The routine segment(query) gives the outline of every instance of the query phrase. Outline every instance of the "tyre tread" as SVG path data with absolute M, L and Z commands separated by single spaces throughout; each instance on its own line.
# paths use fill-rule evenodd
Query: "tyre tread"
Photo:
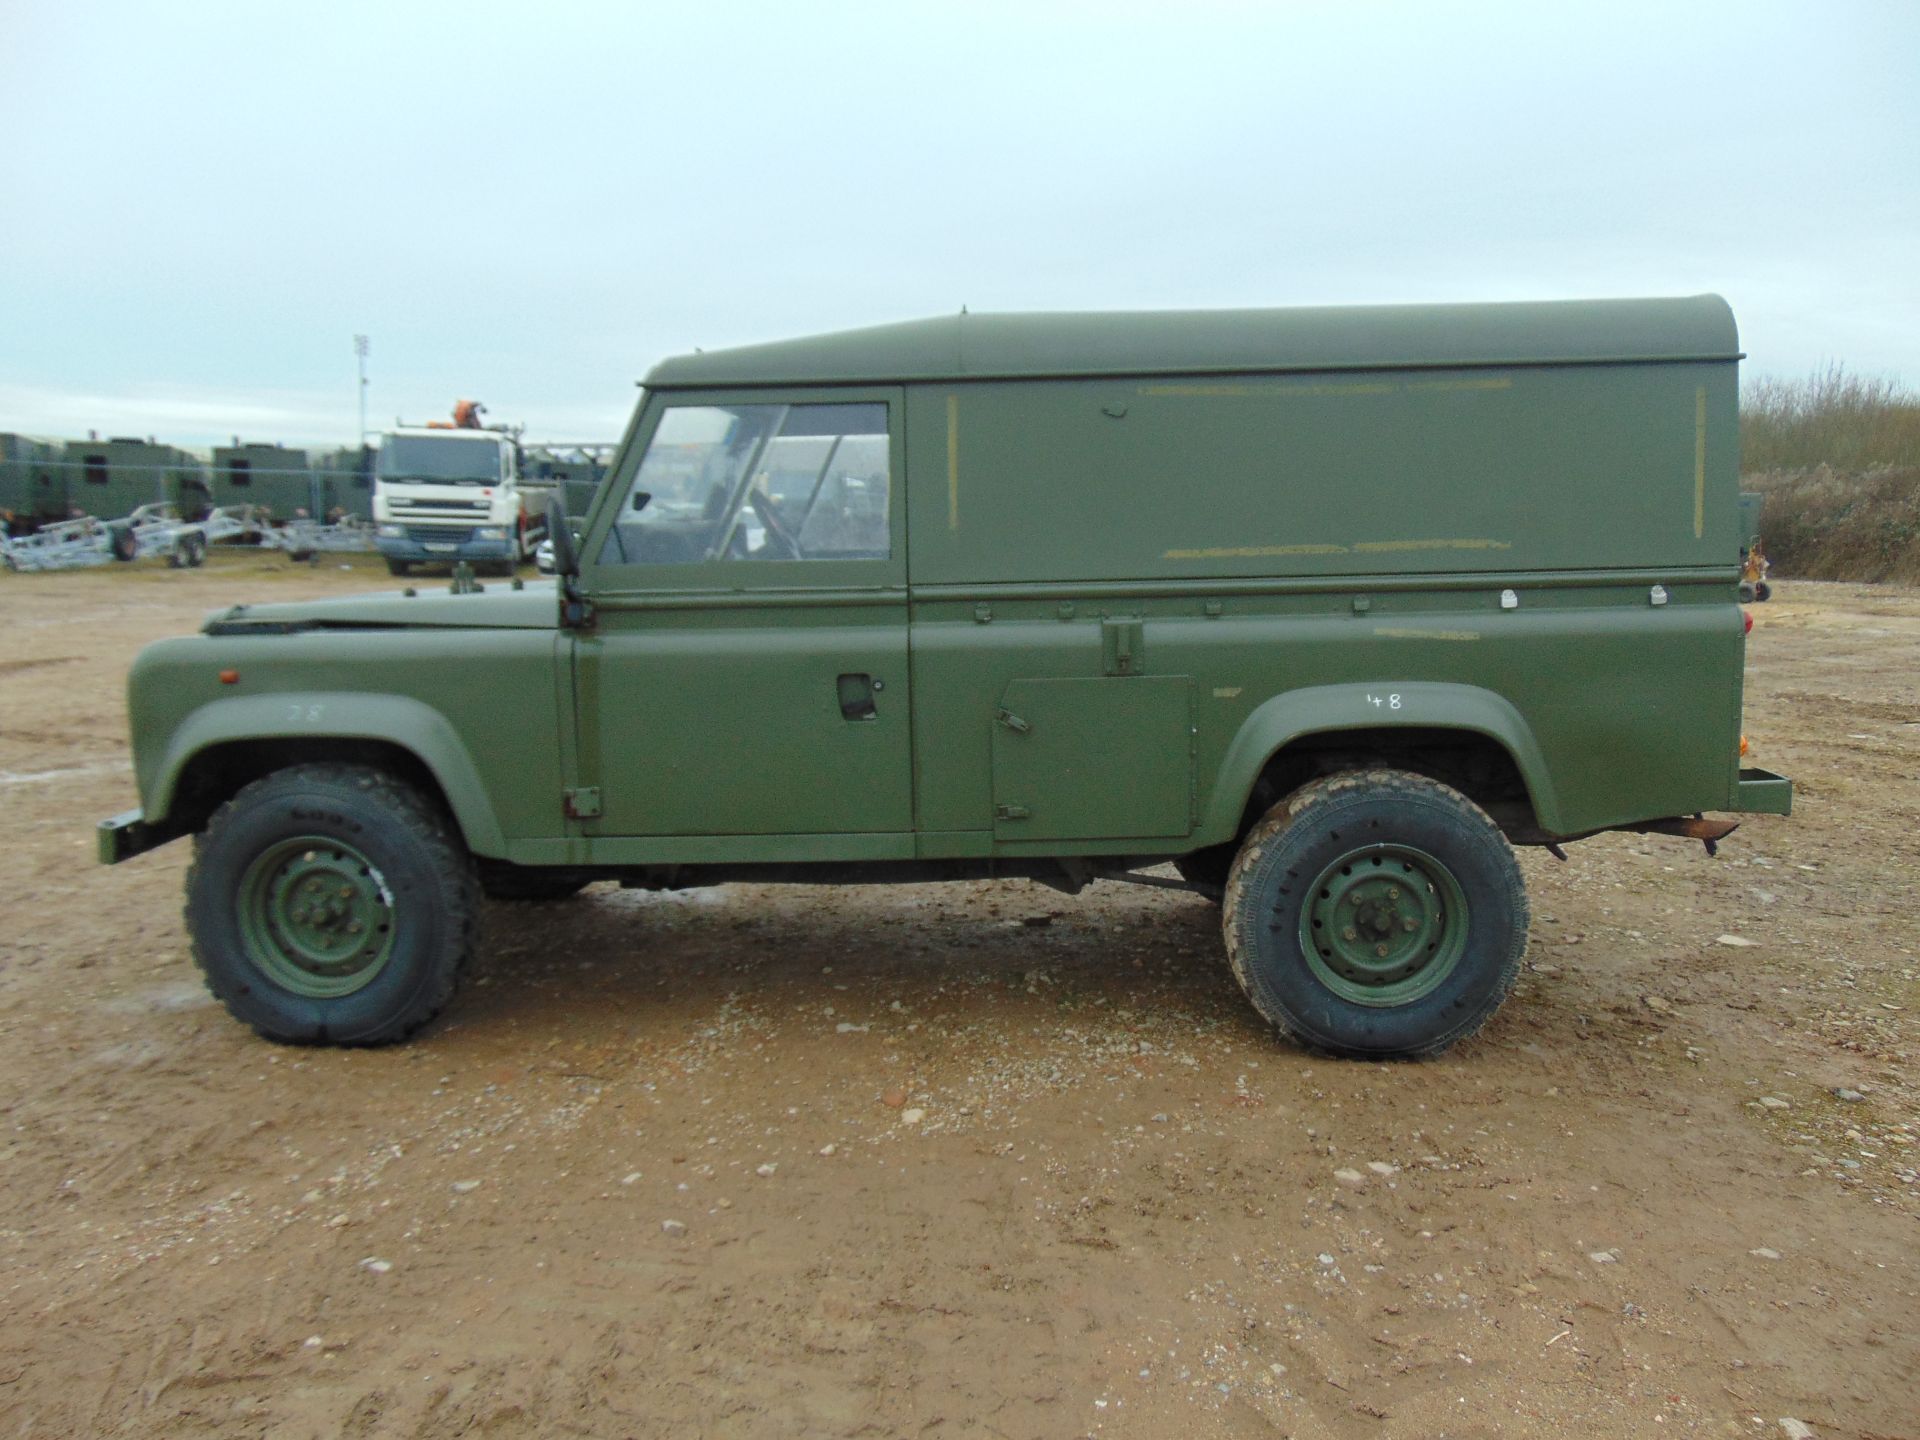
M 415 788 L 376 767 L 333 763 L 308 763 L 287 767 L 249 783 L 215 810 L 203 832 L 195 836 L 185 884 L 188 900 L 184 912 L 191 956 L 212 995 L 265 1039 L 283 1043 L 375 1047 L 402 1042 L 435 1018 L 450 1002 L 463 981 L 477 947 L 481 897 L 476 867 L 451 821 Z M 449 917 L 454 956 L 433 970 L 432 980 L 404 1011 L 375 1032 L 346 1041 L 328 1035 L 323 1027 L 312 1034 L 278 1030 L 245 1016 L 236 1007 L 237 996 L 227 987 L 208 958 L 194 923 L 192 899 L 203 850 L 242 810 L 271 799 L 279 789 L 347 786 L 388 809 L 393 819 L 426 849 L 433 871 L 456 882 Z
M 1353 791 L 1432 800 L 1438 799 L 1465 819 L 1482 826 L 1511 860 L 1513 848 L 1486 811 L 1453 787 L 1414 772 L 1383 767 L 1343 771 L 1308 782 L 1275 804 L 1247 835 L 1228 873 L 1222 905 L 1222 928 L 1228 960 L 1235 979 L 1258 1013 L 1293 1043 L 1316 1054 L 1335 1056 L 1359 1053 L 1332 1046 L 1305 1029 L 1301 1021 L 1264 995 L 1253 976 L 1248 939 L 1242 934 L 1241 909 L 1248 876 L 1277 837 L 1297 823 L 1311 820 L 1314 812 L 1336 805 L 1342 795 Z M 1392 1052 L 1400 1058 L 1432 1058 L 1474 1034 L 1495 1014 L 1515 986 L 1526 947 L 1530 912 L 1523 880 L 1516 861 L 1508 867 L 1507 897 L 1515 918 L 1509 952 L 1501 957 L 1492 1002 L 1480 1006 L 1424 1044 Z

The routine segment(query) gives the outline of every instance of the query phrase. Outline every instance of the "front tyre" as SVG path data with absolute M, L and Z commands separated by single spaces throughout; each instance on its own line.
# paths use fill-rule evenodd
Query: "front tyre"
M 1228 875 L 1222 915 L 1226 947 L 1236 978 L 1261 1016 L 1308 1048 L 1338 1055 L 1376 1059 L 1433 1056 L 1481 1028 L 1513 987 L 1525 947 L 1529 916 L 1522 876 L 1510 845 L 1484 811 L 1449 786 L 1408 772 L 1376 768 L 1322 778 L 1285 798 L 1249 833 Z
M 251 783 L 216 813 L 197 844 L 187 879 L 186 920 L 196 961 L 216 999 L 265 1038 L 282 1042 L 375 1045 L 401 1040 L 433 1018 L 450 1001 L 474 948 L 479 899 L 473 863 L 452 823 L 413 788 L 370 766 L 318 764 L 292 767 Z

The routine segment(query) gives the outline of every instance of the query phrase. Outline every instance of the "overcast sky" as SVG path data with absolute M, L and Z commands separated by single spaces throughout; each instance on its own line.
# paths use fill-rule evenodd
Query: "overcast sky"
M 371 335 L 369 424 L 437 415 L 466 395 L 540 438 L 615 439 L 639 376 L 664 354 L 954 311 L 1192 307 L 1723 293 L 1735 306 L 1752 373 L 1795 376 L 1829 361 L 1920 385 L 1920 4 L 1612 3 L 913 3 L 419 5 L 0 0 L 0 431 L 151 433 L 182 444 L 244 437 L 344 444 L 357 433 L 353 333 Z

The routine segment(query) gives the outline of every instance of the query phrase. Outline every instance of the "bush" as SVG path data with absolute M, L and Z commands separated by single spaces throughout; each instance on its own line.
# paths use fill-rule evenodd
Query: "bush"
M 1864 475 L 1842 473 L 1822 465 L 1813 471 L 1750 476 L 1745 483 L 1765 496 L 1760 524 L 1767 556 L 1779 575 L 1806 578 L 1920 584 L 1920 468 L 1883 468 Z
M 1823 464 L 1847 473 L 1882 467 L 1920 467 L 1920 400 L 1891 380 L 1853 375 L 1837 364 L 1798 382 L 1759 377 L 1744 384 L 1739 421 L 1743 468 L 1748 473 L 1806 470 Z
M 1760 524 L 1767 555 L 1779 574 L 1805 578 L 1920 583 L 1920 401 L 1892 381 L 1851 375 L 1837 364 L 1802 381 L 1753 380 L 1743 390 L 1740 420 L 1744 485 L 1765 495 Z

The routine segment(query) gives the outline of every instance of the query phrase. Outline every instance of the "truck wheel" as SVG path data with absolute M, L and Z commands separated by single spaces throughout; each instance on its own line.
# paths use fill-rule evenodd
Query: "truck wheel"
M 1227 955 L 1240 985 L 1261 1015 L 1301 1044 L 1324 1053 L 1367 1058 L 1434 1056 L 1479 1029 L 1511 991 L 1526 944 L 1529 915 L 1523 880 L 1511 846 L 1483 810 L 1449 786 L 1405 771 L 1374 769 L 1327 777 L 1304 786 L 1274 807 L 1249 833 L 1229 874 L 1222 910 Z
M 113 559 L 119 562 L 132 562 L 138 555 L 138 541 L 131 528 L 124 525 L 113 525 L 108 527 L 109 548 Z
M 412 562 L 390 558 L 386 560 L 386 565 L 390 575 L 397 577 L 405 577 L 410 575 L 412 571 Z
M 204 565 L 207 551 L 207 540 L 204 532 L 194 532 L 188 536 L 188 544 L 187 563 L 190 568 L 197 568 Z
M 433 1018 L 450 1001 L 473 950 L 479 905 L 474 866 L 453 824 L 415 790 L 372 767 L 313 763 L 282 770 L 252 783 L 216 812 L 197 844 L 187 879 L 186 919 L 194 956 L 214 996 L 267 1039 L 283 1042 L 376 1045 L 401 1040 Z
M 481 861 L 479 869 L 480 886 L 487 898 L 494 901 L 544 903 L 563 901 L 575 895 L 589 883 L 588 879 L 570 871 L 540 867 L 524 867 L 496 861 Z
M 1768 581 L 1759 581 L 1754 586 L 1754 597 L 1756 601 L 1764 602 L 1770 599 L 1773 589 Z
M 1755 586 L 1750 582 L 1742 580 L 1738 586 L 1738 600 L 1743 604 L 1754 603 L 1756 596 Z

